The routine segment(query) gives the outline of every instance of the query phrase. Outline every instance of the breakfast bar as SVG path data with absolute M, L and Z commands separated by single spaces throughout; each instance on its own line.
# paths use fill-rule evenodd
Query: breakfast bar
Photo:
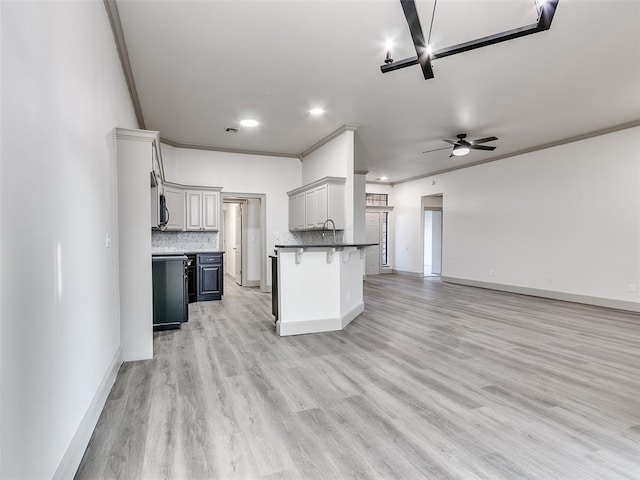
M 348 244 L 337 243 L 328 244 L 276 245 L 277 253 L 277 286 L 278 317 L 276 323 L 276 331 L 283 336 L 341 330 L 364 310 L 363 293 L 363 282 L 365 255 L 365 248 L 377 244 L 365 243 Z

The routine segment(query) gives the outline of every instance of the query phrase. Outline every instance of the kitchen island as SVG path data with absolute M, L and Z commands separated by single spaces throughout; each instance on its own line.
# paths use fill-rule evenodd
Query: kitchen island
M 277 287 L 278 317 L 276 323 L 276 331 L 283 336 L 341 330 L 364 310 L 363 293 L 363 278 L 366 247 L 376 245 L 371 243 L 343 244 L 328 244 L 276 245 L 277 253 Z

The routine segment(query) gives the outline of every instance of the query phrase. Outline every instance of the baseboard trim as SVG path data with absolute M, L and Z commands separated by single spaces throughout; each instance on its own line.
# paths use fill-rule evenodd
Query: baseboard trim
M 344 329 L 347 325 L 364 311 L 364 303 L 361 303 L 355 307 L 344 315 L 343 314 L 342 321 L 342 329 Z
M 122 349 L 119 347 L 91 402 L 74 435 L 53 477 L 53 480 L 62 480 L 74 478 L 76 472 L 79 466 L 88 444 L 110 392 L 115 382 L 119 369 L 123 362 L 122 357 Z
M 392 269 L 390 272 L 394 274 L 408 276 L 421 278 L 425 275 L 421 272 L 415 272 L 407 271 Z
M 259 287 L 260 285 L 260 280 L 247 280 L 243 286 L 250 287 Z
M 285 336 L 336 331 L 342 330 L 344 328 L 364 310 L 364 303 L 361 303 L 348 312 L 340 318 L 334 318 L 310 320 L 288 322 L 282 323 L 280 319 L 276 324 L 276 332 L 281 336 Z
M 538 297 L 577 303 L 634 312 L 640 312 L 640 303 L 636 302 L 612 299 L 562 292 L 502 284 L 454 277 L 442 276 L 441 280 L 445 282 L 476 287 Z

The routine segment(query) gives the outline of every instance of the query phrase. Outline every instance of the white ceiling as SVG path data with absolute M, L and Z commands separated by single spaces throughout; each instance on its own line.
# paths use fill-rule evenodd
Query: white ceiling
M 369 171 L 368 181 L 387 176 L 391 182 L 500 156 L 626 123 L 640 120 L 640 0 L 560 0 L 551 30 L 432 62 L 436 78 L 425 81 L 418 65 L 382 75 L 379 68 L 383 62 L 387 37 L 394 40 L 393 57 L 397 60 L 416 55 L 399 0 L 189 1 L 117 0 L 123 29 L 146 125 L 174 142 L 238 149 L 299 154 L 344 124 L 358 125 L 356 169 Z M 431 39 L 435 49 L 536 21 L 533 0 L 468 1 L 438 0 Z M 471 137 L 499 136 L 495 152 L 473 152 L 465 157 L 450 158 L 448 149 L 423 155 L 421 151 L 447 146 L 439 139 L 450 138 L 463 131 Z M 424 33 L 428 34 L 433 2 L 417 2 Z M 239 127 L 238 120 L 248 117 L 259 119 L 261 126 L 254 129 L 241 128 L 237 134 L 225 133 L 225 126 Z M 320 105 L 328 111 L 321 119 L 309 115 L 308 109 Z

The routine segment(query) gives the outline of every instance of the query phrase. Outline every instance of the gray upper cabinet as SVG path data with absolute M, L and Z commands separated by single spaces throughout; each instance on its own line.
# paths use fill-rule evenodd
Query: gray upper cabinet
M 186 222 L 185 229 L 189 231 L 219 231 L 220 205 L 220 191 L 201 190 L 188 190 L 185 192 L 186 208 Z
M 221 187 L 203 187 L 183 185 L 169 182 L 164 182 L 163 187 L 167 209 L 169 213 L 168 222 L 163 230 L 170 231 L 216 231 L 220 230 L 221 202 Z
M 326 177 L 317 181 L 288 192 L 289 198 L 289 231 L 298 231 L 321 230 L 326 219 L 331 219 L 335 222 L 336 230 L 344 230 L 345 190 L 346 178 L 336 177 Z
M 165 230 L 170 231 L 181 231 L 185 230 L 185 197 L 184 192 L 182 189 L 167 185 L 165 185 L 164 192 L 168 214 L 168 221 Z

